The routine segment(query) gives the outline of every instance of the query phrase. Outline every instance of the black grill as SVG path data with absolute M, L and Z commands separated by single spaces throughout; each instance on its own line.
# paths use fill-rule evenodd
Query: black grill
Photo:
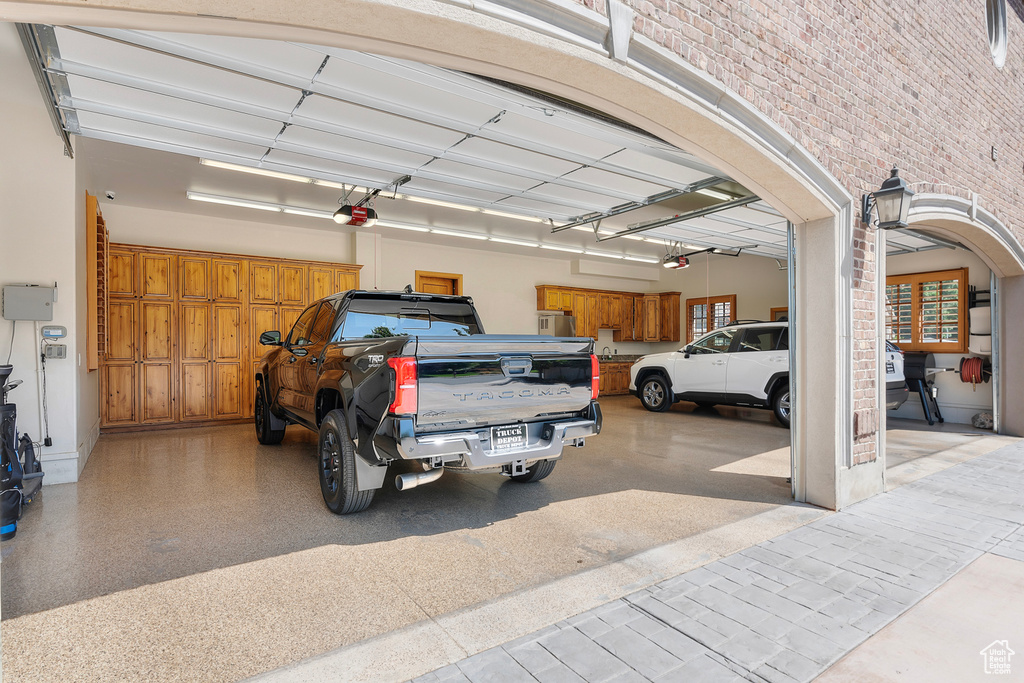
M 906 353 L 904 357 L 904 373 L 907 380 L 915 379 L 919 380 L 923 380 L 927 379 L 926 372 L 927 369 L 936 367 L 934 356 L 932 353 Z

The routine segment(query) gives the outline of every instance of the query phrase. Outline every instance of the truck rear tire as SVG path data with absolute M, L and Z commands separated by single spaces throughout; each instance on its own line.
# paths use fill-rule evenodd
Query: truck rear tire
M 549 475 L 554 470 L 557 460 L 541 460 L 528 467 L 525 474 L 511 476 L 511 480 L 520 483 L 530 483 L 540 481 Z
M 265 392 L 262 382 L 256 384 L 256 393 L 254 407 L 254 420 L 256 433 L 259 443 L 266 445 L 273 445 L 281 443 L 285 434 L 285 428 L 276 429 L 272 427 L 273 422 Z
M 323 498 L 329 510 L 336 514 L 349 514 L 363 511 L 371 504 L 376 490 L 358 491 L 356 479 L 355 447 L 348 434 L 343 412 L 336 408 L 325 416 L 320 426 L 318 444 L 318 471 Z

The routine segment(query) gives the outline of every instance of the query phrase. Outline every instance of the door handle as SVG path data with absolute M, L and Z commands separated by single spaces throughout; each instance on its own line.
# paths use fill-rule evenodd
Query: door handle
M 316 365 L 318 362 L 318 358 L 314 356 L 309 359 L 308 362 L 311 365 Z

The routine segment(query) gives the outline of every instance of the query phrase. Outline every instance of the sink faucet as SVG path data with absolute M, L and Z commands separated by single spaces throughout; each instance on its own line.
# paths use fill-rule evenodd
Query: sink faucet
M 605 346 L 602 350 L 602 356 L 609 356 L 611 355 L 609 346 Z

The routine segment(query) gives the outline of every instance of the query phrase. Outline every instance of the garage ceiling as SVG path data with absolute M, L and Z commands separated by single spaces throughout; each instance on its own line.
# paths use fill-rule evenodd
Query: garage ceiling
M 718 247 L 783 259 L 786 254 L 786 220 L 762 201 L 641 232 L 630 239 L 606 239 L 613 233 L 749 195 L 745 189 L 688 154 L 638 130 L 559 101 L 482 78 L 412 62 L 334 48 L 277 41 L 94 28 L 33 26 L 31 34 L 64 130 L 82 137 L 294 176 L 272 178 L 273 183 L 305 182 L 321 191 L 298 205 L 269 201 L 257 191 L 220 193 L 203 186 L 201 195 L 242 200 L 273 210 L 292 210 L 311 219 L 326 218 L 338 207 L 340 186 L 358 186 L 350 202 L 372 187 L 413 205 L 381 217 L 424 214 L 424 201 L 449 210 L 480 233 L 590 250 L 602 238 L 599 255 L 655 259 L 666 251 Z M 551 231 L 554 227 L 634 205 L 637 209 L 576 227 L 573 231 Z M 902 236 L 890 241 L 890 250 L 927 248 L 935 245 L 922 237 Z M 488 221 L 466 221 L 466 209 L 488 217 Z M 193 186 L 162 188 L 183 197 Z M 675 193 L 686 193 L 667 201 L 651 201 Z M 494 228 L 496 220 L 515 227 Z

